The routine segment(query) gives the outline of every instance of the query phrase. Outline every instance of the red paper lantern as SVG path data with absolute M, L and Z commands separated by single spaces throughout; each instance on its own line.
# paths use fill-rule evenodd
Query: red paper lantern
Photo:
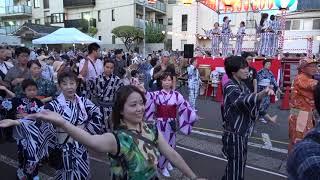
M 268 4 L 267 5 L 268 9 L 272 9 L 274 5 L 274 0 L 268 0 Z
M 148 3 L 150 4 L 154 4 L 158 1 L 156 0 L 148 0 Z
M 245 11 L 249 11 L 250 5 L 250 0 L 244 0 L 243 3 L 243 8 Z
M 238 1 L 234 6 L 233 9 L 239 12 L 241 12 L 242 8 L 242 1 Z
M 257 0 L 253 0 L 251 6 L 252 10 L 255 11 L 258 9 L 258 4 Z
M 208 7 L 214 10 L 216 9 L 216 0 L 207 0 L 207 3 Z
M 266 4 L 266 0 L 260 0 L 260 7 L 259 5 L 260 10 L 263 10 L 264 9 Z

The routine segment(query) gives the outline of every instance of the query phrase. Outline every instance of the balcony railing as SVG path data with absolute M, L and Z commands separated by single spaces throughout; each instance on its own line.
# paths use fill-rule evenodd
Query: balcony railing
M 0 16 L 10 16 L 21 15 L 32 16 L 32 7 L 30 6 L 23 5 L 19 5 L 17 6 L 7 6 L 5 7 L 5 11 L 4 13 L 0 13 Z
M 3 26 L 1 27 L 0 25 L 0 34 L 4 34 L 8 35 L 11 34 L 17 30 L 22 26 L 18 25 L 14 25 L 12 26 Z
M 146 7 L 149 8 L 156 10 L 158 10 L 165 13 L 166 11 L 166 4 L 162 2 L 158 1 L 157 0 L 155 4 L 152 4 L 146 3 Z M 145 5 L 143 4 L 148 0 L 135 0 L 135 2 L 141 5 Z
M 148 26 L 149 25 L 153 26 L 155 28 L 159 28 L 161 30 L 165 30 L 166 26 L 162 24 L 157 23 L 149 21 L 146 21 L 146 25 Z M 136 18 L 135 22 L 135 26 L 141 28 L 145 27 L 144 26 L 144 21 L 145 20 L 141 19 Z
M 71 20 L 65 20 L 64 23 L 65 27 L 68 28 L 72 27 L 76 28 L 85 33 L 88 33 L 89 32 L 88 28 L 89 28 L 88 20 L 84 19 L 75 19 Z M 96 19 L 91 18 L 90 21 L 90 27 L 96 27 Z
M 64 6 L 66 8 L 70 8 L 82 6 L 90 7 L 91 6 L 95 6 L 95 0 L 63 0 Z

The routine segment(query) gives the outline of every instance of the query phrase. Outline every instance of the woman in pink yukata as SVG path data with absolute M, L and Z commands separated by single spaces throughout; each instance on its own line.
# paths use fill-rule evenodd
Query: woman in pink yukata
M 162 90 L 153 92 L 147 92 L 146 95 L 147 102 L 146 105 L 146 120 L 149 121 L 155 120 L 157 124 L 157 128 L 161 131 L 165 139 L 171 147 L 175 148 L 176 140 L 176 133 L 179 129 L 183 134 L 190 134 L 192 127 L 195 122 L 197 118 L 196 114 L 194 110 L 190 105 L 178 91 L 172 90 L 173 78 L 170 73 L 165 73 L 161 76 Z M 158 166 L 162 173 L 166 177 L 170 177 L 169 171 L 173 169 L 172 165 L 168 161 L 162 154 L 159 159 Z

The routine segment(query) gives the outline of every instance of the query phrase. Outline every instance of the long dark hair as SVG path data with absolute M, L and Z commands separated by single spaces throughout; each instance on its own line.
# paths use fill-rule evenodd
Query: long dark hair
M 318 113 L 319 115 L 320 113 L 320 82 L 318 82 L 314 91 L 314 96 L 315 106 Z
M 263 26 L 264 21 L 268 18 L 268 13 L 262 13 L 261 15 L 260 26 Z
M 120 113 L 123 112 L 124 106 L 129 96 L 134 92 L 138 93 L 141 95 L 144 104 L 146 103 L 146 99 L 144 93 L 140 91 L 137 87 L 130 85 L 126 85 L 128 86 L 123 86 L 119 88 L 116 94 L 115 102 L 113 106 L 112 117 L 113 128 L 114 130 L 118 129 L 121 124 L 121 119 L 123 119 L 123 115 Z

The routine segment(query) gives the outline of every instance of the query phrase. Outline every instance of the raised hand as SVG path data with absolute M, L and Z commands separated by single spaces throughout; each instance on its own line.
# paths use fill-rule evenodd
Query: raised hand
M 62 127 L 67 121 L 59 114 L 55 112 L 47 110 L 44 110 L 38 113 L 28 115 L 27 118 L 39 120 L 48 122 L 54 124 L 55 126 Z
M 0 121 L 0 128 L 6 128 L 14 126 L 16 126 L 20 125 L 20 122 L 17 120 L 8 119 L 4 119 Z

